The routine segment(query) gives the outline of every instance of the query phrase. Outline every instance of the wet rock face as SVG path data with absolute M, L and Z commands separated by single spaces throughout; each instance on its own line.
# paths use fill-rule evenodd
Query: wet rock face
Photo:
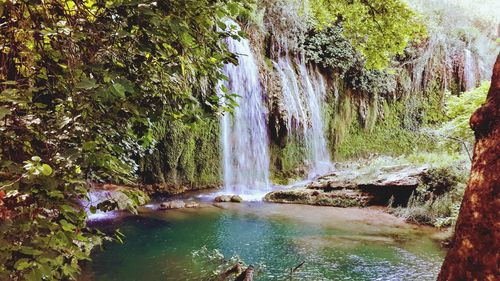
M 265 200 L 278 203 L 293 203 L 330 206 L 344 207 L 376 205 L 386 205 L 392 196 L 394 204 L 402 205 L 406 204 L 411 194 L 418 186 L 429 167 L 427 166 L 415 167 L 407 165 L 398 165 L 381 167 L 375 170 L 369 169 L 359 169 L 339 170 L 333 173 L 319 177 L 305 186 L 290 190 L 279 191 L 271 192 L 266 195 Z
M 152 196 L 157 195 L 173 195 L 180 194 L 186 192 L 195 190 L 208 189 L 216 189 L 220 188 L 220 184 L 192 185 L 169 184 L 165 183 L 158 183 L 156 184 L 144 184 L 137 187 L 148 195 Z

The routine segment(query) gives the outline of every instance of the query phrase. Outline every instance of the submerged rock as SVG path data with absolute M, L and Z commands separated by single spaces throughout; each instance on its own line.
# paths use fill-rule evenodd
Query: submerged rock
M 174 201 L 169 201 L 161 203 L 159 208 L 162 210 L 175 209 L 180 209 L 186 207 L 186 203 L 184 201 L 178 200 L 172 200 Z

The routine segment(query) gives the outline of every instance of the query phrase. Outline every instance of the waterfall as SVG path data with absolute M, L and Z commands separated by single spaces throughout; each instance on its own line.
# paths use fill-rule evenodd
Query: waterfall
M 326 86 L 323 76 L 317 71 L 313 72 L 314 75 L 312 81 L 305 64 L 301 63 L 299 66 L 301 79 L 309 111 L 310 127 L 305 136 L 308 155 L 309 160 L 312 165 L 309 176 L 316 176 L 328 172 L 331 168 L 330 158 L 324 133 L 323 119 L 321 107 L 321 103 L 324 99 L 326 95 Z
M 321 104 L 326 94 L 326 85 L 323 77 L 317 70 L 313 71 L 309 70 L 304 63 L 299 63 L 299 70 L 300 82 L 291 62 L 290 58 L 288 56 L 279 58 L 277 62 L 272 62 L 280 77 L 282 86 L 283 102 L 283 106 L 287 114 L 287 126 L 289 133 L 294 129 L 300 129 L 303 136 L 305 144 L 307 161 L 309 162 L 310 168 L 309 177 L 311 177 L 328 172 L 331 168 L 330 158 L 324 133 L 324 128 L 321 108 Z
M 268 140 L 266 122 L 266 112 L 263 101 L 258 69 L 248 39 L 237 40 L 230 38 L 226 40 L 229 51 L 238 55 L 238 65 L 226 64 L 223 71 L 229 79 L 223 83 L 229 92 L 239 95 L 236 99 L 238 105 L 232 114 L 226 113 L 221 117 L 221 139 L 223 150 L 224 184 L 226 192 L 237 194 L 250 195 L 269 188 L 269 163 Z M 230 24 L 234 26 L 237 24 L 231 21 Z
M 464 57 L 463 78 L 466 92 L 476 87 L 476 72 L 475 61 L 473 56 L 470 50 L 466 49 L 464 51 Z
M 305 130 L 307 130 L 307 126 L 302 126 L 307 119 L 304 102 L 301 97 L 299 86 L 296 75 L 288 56 L 285 59 L 281 58 L 276 62 L 272 63 L 279 74 L 281 79 L 283 98 L 283 105 L 287 113 L 287 128 L 290 133 L 295 128 L 301 127 Z

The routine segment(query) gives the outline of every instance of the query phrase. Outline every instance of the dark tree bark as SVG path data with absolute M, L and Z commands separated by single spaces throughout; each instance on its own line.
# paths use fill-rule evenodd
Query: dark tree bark
M 449 281 L 472 280 L 484 281 L 489 280 L 500 280 L 500 221 L 499 217 L 500 209 L 500 199 L 498 195 L 500 191 L 500 54 L 494 67 L 491 85 L 485 104 L 474 113 L 470 120 L 471 127 L 474 131 L 476 140 L 470 178 L 464 196 L 455 230 L 455 238 L 453 244 L 446 257 L 438 277 L 439 281 L 445 280 Z

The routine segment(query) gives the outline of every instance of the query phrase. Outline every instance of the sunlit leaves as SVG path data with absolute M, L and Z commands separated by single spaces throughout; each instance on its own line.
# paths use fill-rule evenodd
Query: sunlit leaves
M 464 93 L 459 96 L 454 96 L 448 95 L 446 103 L 446 116 L 451 119 L 444 123 L 440 129 L 440 131 L 443 135 L 472 143 L 473 143 L 474 137 L 472 129 L 470 128 L 469 121 L 472 115 L 486 100 L 487 93 L 490 86 L 489 82 L 483 82 L 481 86 Z
M 79 271 L 78 261 L 88 257 L 91 249 L 108 238 L 102 233 L 87 228 L 85 224 L 86 213 L 75 203 L 87 197 L 86 180 L 134 183 L 138 165 L 136 161 L 156 142 L 152 126 L 158 120 L 170 119 L 193 120 L 206 111 L 214 112 L 220 109 L 214 86 L 222 79 L 221 66 L 227 62 L 234 61 L 234 57 L 220 41 L 225 37 L 242 35 L 216 28 L 229 17 L 236 16 L 243 8 L 242 1 L 225 0 L 151 1 L 61 1 L 39 3 L 30 1 L 0 1 L 0 52 L 3 64 L 0 68 L 0 137 L 0 184 L 2 188 L 0 202 L 0 219 L 7 219 L 0 232 L 0 279 L 11 280 L 16 279 L 39 280 L 74 279 Z M 106 201 L 90 208 L 92 212 L 124 208 L 134 211 L 137 204 L 144 203 L 145 196 L 125 189 L 122 194 L 130 200 Z
M 41 158 L 38 156 L 34 156 L 29 160 L 24 161 L 25 164 L 24 167 L 27 176 L 39 176 L 37 175 L 49 176 L 51 175 L 53 171 L 51 167 L 47 164 L 43 163 L 41 163 Z
M 424 34 L 425 30 L 417 15 L 402 0 L 355 0 L 351 1 L 343 0 L 309 0 L 310 4 L 317 23 L 317 27 L 321 29 L 327 26 L 334 24 L 342 23 L 345 37 L 349 39 L 354 47 L 362 53 L 367 60 L 366 64 L 369 69 L 380 69 L 386 67 L 389 63 L 392 56 L 402 53 L 407 45 L 413 40 Z

